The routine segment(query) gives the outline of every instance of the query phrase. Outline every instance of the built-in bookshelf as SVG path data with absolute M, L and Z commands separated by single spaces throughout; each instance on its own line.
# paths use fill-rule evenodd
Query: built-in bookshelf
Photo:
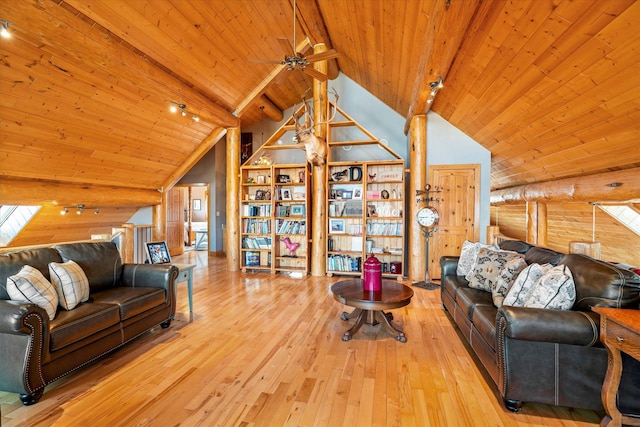
M 363 265 L 367 257 L 371 254 L 375 255 L 382 264 L 383 277 L 400 277 L 404 276 L 404 205 L 404 161 L 387 161 L 357 162 L 335 162 L 329 164 L 328 200 L 327 207 L 328 226 L 327 271 L 328 275 L 338 274 L 360 276 L 363 271 Z
M 309 273 L 309 231 L 308 210 L 309 176 L 307 164 L 301 165 L 250 165 L 241 167 L 241 201 L 240 205 L 241 233 L 241 259 L 242 271 L 251 270 L 277 272 L 299 272 L 305 274 Z

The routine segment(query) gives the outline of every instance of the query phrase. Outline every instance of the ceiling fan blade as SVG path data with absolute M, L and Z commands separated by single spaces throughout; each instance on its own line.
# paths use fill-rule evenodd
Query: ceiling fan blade
M 295 51 L 290 41 L 286 38 L 279 37 L 277 39 L 280 44 L 286 55 L 291 55 L 296 56 Z
M 324 74 L 316 70 L 312 67 L 305 67 L 303 71 L 315 79 L 323 82 L 328 80 L 328 77 Z
M 324 60 L 333 59 L 339 56 L 338 52 L 334 49 L 330 49 L 325 52 L 322 52 L 317 54 L 313 54 L 306 57 L 306 60 L 311 63 Z

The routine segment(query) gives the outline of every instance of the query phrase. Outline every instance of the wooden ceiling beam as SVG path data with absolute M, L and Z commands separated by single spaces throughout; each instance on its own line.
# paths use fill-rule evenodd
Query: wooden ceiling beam
M 165 182 L 162 189 L 165 192 L 172 188 L 206 153 L 222 138 L 227 134 L 227 128 L 218 128 L 207 136 L 189 156 L 170 176 Z
M 324 23 L 324 19 L 316 0 L 297 0 L 297 21 L 303 29 L 304 33 L 308 38 L 312 47 L 322 43 L 326 46 L 327 50 L 332 49 L 331 39 Z M 327 61 L 327 74 L 329 81 L 337 78 L 339 71 L 338 61 L 334 58 Z
M 429 25 L 426 30 L 430 35 L 426 38 L 432 42 L 426 45 L 423 55 L 418 59 L 420 63 L 411 98 L 411 103 L 406 118 L 404 133 L 408 133 L 412 118 L 416 115 L 426 114 L 431 106 L 428 102 L 431 90 L 430 83 L 438 81 L 439 75 L 444 79 L 450 69 L 464 37 L 467 33 L 467 29 L 482 2 L 472 1 L 456 1 L 447 6 L 447 2 L 439 1 L 434 3 L 430 15 Z
M 105 186 L 89 184 L 82 184 L 43 180 L 32 180 L 0 177 L 0 205 L 24 205 L 43 206 L 47 205 L 64 206 L 74 206 L 81 204 L 94 207 L 113 206 L 151 206 L 161 203 L 161 193 L 157 190 L 127 187 Z
M 537 183 L 497 190 L 491 192 L 490 205 L 513 204 L 519 204 L 527 202 L 626 202 L 640 203 L 640 167 L 622 170 L 562 179 L 555 181 Z

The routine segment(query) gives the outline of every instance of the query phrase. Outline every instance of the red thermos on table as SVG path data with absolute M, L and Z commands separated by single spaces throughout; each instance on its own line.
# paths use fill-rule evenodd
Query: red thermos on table
M 381 263 L 374 255 L 370 255 L 370 257 L 365 261 L 364 266 L 364 274 L 363 287 L 365 291 L 381 291 L 381 284 L 382 280 L 381 269 Z

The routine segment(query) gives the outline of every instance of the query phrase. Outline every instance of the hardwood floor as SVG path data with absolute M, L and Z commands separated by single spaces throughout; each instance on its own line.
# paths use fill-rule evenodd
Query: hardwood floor
M 190 324 L 185 282 L 179 285 L 177 318 L 168 330 L 157 328 L 95 363 L 48 386 L 41 401 L 30 407 L 22 406 L 16 394 L 0 392 L 1 426 L 7 426 L 348 426 L 593 426 L 599 423 L 601 413 L 525 403 L 521 412 L 515 415 L 503 408 L 493 385 L 469 354 L 440 303 L 439 291 L 414 288 L 415 295 L 410 305 L 393 311 L 396 324 L 404 328 L 409 342 L 402 345 L 377 327 L 364 326 L 351 342 L 343 342 L 340 338 L 349 325 L 340 319 L 340 313 L 347 309 L 333 299 L 328 288 L 340 277 L 294 279 L 283 275 L 227 273 L 225 260 L 196 251 L 175 258 L 175 262 L 196 262 L 194 273 L 194 319 Z

